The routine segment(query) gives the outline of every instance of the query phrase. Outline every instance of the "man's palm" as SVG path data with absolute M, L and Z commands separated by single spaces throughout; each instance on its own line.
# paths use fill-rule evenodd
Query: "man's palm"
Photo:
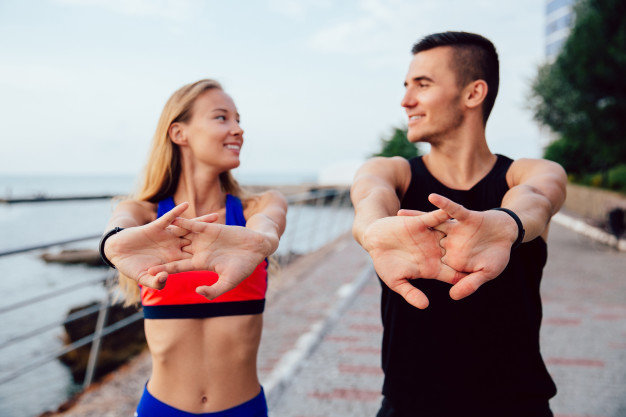
M 448 236 L 440 242 L 447 252 L 441 261 L 457 270 L 466 272 L 468 275 L 451 288 L 450 294 L 453 299 L 461 299 L 473 293 L 482 285 L 488 281 L 497 277 L 506 267 L 510 259 L 511 247 L 511 235 L 509 231 L 510 221 L 502 222 L 503 215 L 499 212 L 491 211 L 480 212 L 470 210 L 440 195 L 432 194 L 428 199 L 434 204 L 456 220 L 442 224 L 436 228 Z
M 402 216 L 382 218 L 372 223 L 364 233 L 364 247 L 369 253 L 379 276 L 388 287 L 403 296 L 407 302 L 418 308 L 427 308 L 428 300 L 425 294 L 412 285 L 409 280 L 418 278 L 435 279 L 450 283 L 455 283 L 463 276 L 440 261 L 443 253 L 439 241 L 444 234 L 432 229 L 446 220 L 448 216 L 440 210 L 416 216 Z

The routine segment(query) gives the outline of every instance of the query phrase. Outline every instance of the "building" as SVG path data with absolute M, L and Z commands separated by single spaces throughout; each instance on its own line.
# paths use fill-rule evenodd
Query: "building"
M 546 47 L 545 52 L 547 60 L 553 60 L 558 54 L 563 44 L 569 35 L 571 27 L 574 22 L 574 15 L 573 8 L 575 0 L 548 0 L 546 4 L 546 24 L 545 31 Z

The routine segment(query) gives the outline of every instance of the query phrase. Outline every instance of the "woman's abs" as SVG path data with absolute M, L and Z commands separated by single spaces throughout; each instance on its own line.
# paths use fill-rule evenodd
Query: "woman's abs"
M 167 404 L 179 409 L 193 413 L 205 413 L 223 410 L 240 404 L 256 396 L 260 391 L 256 367 L 256 358 L 260 341 L 262 326 L 262 315 L 231 316 L 202 319 L 173 319 L 145 320 L 145 331 L 153 362 L 153 369 L 147 390 L 156 398 Z

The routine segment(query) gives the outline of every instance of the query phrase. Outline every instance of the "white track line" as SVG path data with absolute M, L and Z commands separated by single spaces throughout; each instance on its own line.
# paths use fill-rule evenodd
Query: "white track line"
M 338 289 L 336 293 L 338 300 L 334 306 L 324 318 L 314 323 L 305 334 L 301 335 L 293 348 L 284 355 L 270 374 L 262 383 L 271 410 L 278 401 L 280 396 L 291 380 L 302 366 L 304 361 L 315 351 L 323 338 L 344 313 L 353 301 L 355 297 L 363 288 L 374 273 L 373 266 L 367 265 L 352 282 L 345 284 Z
M 598 228 L 589 225 L 583 221 L 561 213 L 557 213 L 551 218 L 554 222 L 599 242 L 616 248 L 621 251 L 626 251 L 626 239 L 618 239 L 614 236 Z

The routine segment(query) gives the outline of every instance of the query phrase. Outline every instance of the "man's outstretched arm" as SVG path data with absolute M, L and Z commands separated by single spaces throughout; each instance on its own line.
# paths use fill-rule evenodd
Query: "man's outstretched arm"
M 511 187 L 504 197 L 501 206 L 510 209 L 519 216 L 526 232 L 524 242 L 530 241 L 545 233 L 552 216 L 558 212 L 565 201 L 566 193 L 567 176 L 565 170 L 558 164 L 554 162 L 540 159 L 520 159 L 513 163 L 507 174 L 507 181 Z
M 398 217 L 396 214 L 400 206 L 399 196 L 403 195 L 410 181 L 410 167 L 406 160 L 399 158 L 376 158 L 366 163 L 357 173 L 351 193 L 355 211 L 353 230 L 354 237 L 370 255 L 378 275 L 389 288 L 402 296 L 409 304 L 422 309 L 427 307 L 429 303 L 425 294 L 411 284 L 409 280 L 421 278 L 437 279 L 450 283 L 454 283 L 464 276 L 441 263 L 442 250 L 438 240 L 444 235 L 432 229 L 448 219 L 447 214 L 441 210 L 425 213 L 410 217 Z
M 509 262 L 511 247 L 518 237 L 519 229 L 514 219 L 508 214 L 501 211 L 489 210 L 482 212 L 472 211 L 442 196 L 432 194 L 428 199 L 455 220 L 439 226 L 436 229 L 448 235 L 440 242 L 446 253 L 441 261 L 459 271 L 470 273 L 450 289 L 451 298 L 460 299 L 473 293 L 484 283 L 498 276 Z M 550 219 L 560 208 L 565 198 L 566 174 L 558 164 L 549 161 L 524 159 L 514 163 L 507 174 L 507 181 L 511 187 L 503 198 L 502 207 L 512 210 L 519 218 L 525 231 L 524 243 L 532 240 L 541 235 L 545 236 Z
M 379 157 L 368 160 L 356 173 L 351 190 L 351 198 L 355 211 L 355 216 L 352 229 L 355 240 L 363 247 L 363 233 L 375 220 L 390 216 L 395 216 L 400 207 L 400 196 L 404 193 L 408 186 L 411 176 L 409 162 L 400 157 L 386 158 Z

